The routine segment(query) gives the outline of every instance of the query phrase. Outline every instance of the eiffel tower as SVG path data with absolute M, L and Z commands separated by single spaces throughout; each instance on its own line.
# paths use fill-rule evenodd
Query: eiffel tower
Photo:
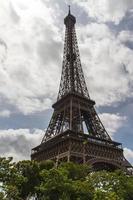
M 61 162 L 66 162 L 85 163 L 91 166 L 93 170 L 110 170 L 121 169 L 125 171 L 132 167 L 130 163 L 124 157 L 121 143 L 116 142 L 111 139 L 104 127 L 94 107 L 95 103 L 90 97 L 87 88 L 85 81 L 84 75 L 82 69 L 76 35 L 75 28 L 76 18 L 72 15 L 69 6 L 69 11 L 67 16 L 65 17 L 64 22 L 66 28 L 65 33 L 64 53 L 61 80 L 60 84 L 59 91 L 56 103 L 52 105 L 54 111 L 47 129 L 45 134 L 40 145 L 32 149 L 31 159 L 41 161 L 50 159 L 54 161 L 57 165 Z

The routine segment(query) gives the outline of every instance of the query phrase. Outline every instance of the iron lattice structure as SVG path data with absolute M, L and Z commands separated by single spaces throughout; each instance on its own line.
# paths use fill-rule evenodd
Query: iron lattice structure
M 65 36 L 64 52 L 63 61 L 62 72 L 57 102 L 53 105 L 54 111 L 47 129 L 45 134 L 40 145 L 34 148 L 31 157 L 37 160 L 45 160 L 50 159 L 55 160 L 57 164 L 61 161 L 72 161 L 80 163 L 88 163 L 92 165 L 95 170 L 104 169 L 109 169 L 121 168 L 125 170 L 131 167 L 130 163 L 124 158 L 123 154 L 123 150 L 120 143 L 112 141 L 110 137 L 104 127 L 94 107 L 95 103 L 92 99 L 91 101 L 87 88 L 81 64 L 80 57 L 76 35 L 75 28 L 76 18 L 71 14 L 69 8 L 69 12 L 64 21 L 66 27 Z

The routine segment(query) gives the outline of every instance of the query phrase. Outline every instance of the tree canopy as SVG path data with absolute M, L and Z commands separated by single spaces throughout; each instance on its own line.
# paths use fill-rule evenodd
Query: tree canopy
M 133 200 L 133 177 L 125 175 L 123 172 L 119 171 L 112 172 L 102 171 L 96 172 L 92 172 L 90 167 L 86 165 L 82 165 L 71 163 L 62 163 L 56 168 L 54 162 L 49 160 L 44 162 L 40 162 L 26 160 L 15 163 L 12 158 L 0 158 L 0 200 L 28 200 L 32 199 L 37 200 Z

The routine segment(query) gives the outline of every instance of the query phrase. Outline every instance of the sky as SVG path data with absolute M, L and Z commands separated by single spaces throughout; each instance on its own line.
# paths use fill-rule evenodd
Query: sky
M 133 164 L 133 68 L 133 0 L 60 0 L 0 0 L 0 156 L 13 156 L 15 161 L 26 159 L 30 159 L 31 149 L 40 143 L 47 127 L 53 111 L 51 105 L 56 102 L 61 74 L 63 52 L 64 36 L 65 27 L 63 21 L 68 12 L 68 4 L 71 4 L 71 12 L 76 18 L 76 30 L 82 66 L 90 96 L 96 103 L 96 109 L 104 125 L 112 139 L 122 143 L 125 157 Z

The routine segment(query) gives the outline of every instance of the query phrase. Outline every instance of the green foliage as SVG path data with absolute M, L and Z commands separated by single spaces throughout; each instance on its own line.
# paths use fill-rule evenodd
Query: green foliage
M 0 192 L 0 200 L 5 200 L 4 195 L 4 193 L 2 192 Z
M 109 192 L 111 191 L 105 192 L 101 190 L 96 190 L 94 194 L 94 196 L 93 200 L 123 200 L 125 199 L 121 199 L 115 192 Z
M 59 169 L 65 169 L 68 173 L 68 178 L 72 179 L 73 180 L 82 180 L 80 179 L 84 180 L 89 173 L 90 171 L 90 166 L 81 164 L 75 164 L 71 162 L 67 163 L 64 163 L 59 166 Z
M 110 192 L 114 192 L 115 194 L 119 196 L 119 198 L 123 198 L 124 197 L 126 192 L 125 189 L 125 184 L 127 180 L 126 174 L 125 176 L 122 172 L 119 171 L 113 172 L 99 171 L 101 172 L 97 172 L 93 173 L 89 176 L 89 178 L 96 190 L 101 190 L 105 193 Z
M 68 179 L 68 174 L 65 170 L 61 170 L 55 168 L 48 170 L 44 170 L 41 172 L 42 182 L 38 189 L 40 194 L 42 195 L 40 196 L 47 199 L 51 199 L 58 200 L 59 198 L 68 197 L 71 192 L 72 189 L 71 180 Z
M 12 159 L 10 156 L 9 158 L 5 159 L 7 158 L 0 158 L 0 182 L 3 181 L 1 182 L 5 182 L 9 181 L 12 175 L 13 170 L 14 172 L 13 164 L 11 163 Z
M 91 182 L 78 180 L 73 182 L 74 193 L 73 197 L 75 197 L 72 199 L 83 200 L 91 200 L 93 196 L 94 190 L 93 186 Z
M 133 177 L 128 177 L 125 182 L 125 188 L 126 192 L 125 193 L 125 199 L 123 200 L 132 200 L 133 198 Z
M 49 160 L 45 161 L 43 161 L 39 163 L 40 171 L 44 169 L 49 170 L 55 167 L 53 166 L 55 165 L 53 161 Z
M 56 168 L 53 161 L 46 161 L 41 163 L 34 161 L 21 161 L 17 163 L 13 163 L 11 158 L 0 158 L 0 200 L 28 200 L 33 197 L 37 200 L 133 200 L 133 177 L 129 177 L 120 171 L 111 172 L 101 171 L 92 173 L 90 167 L 86 165 L 80 165 L 72 163 L 64 163 Z

